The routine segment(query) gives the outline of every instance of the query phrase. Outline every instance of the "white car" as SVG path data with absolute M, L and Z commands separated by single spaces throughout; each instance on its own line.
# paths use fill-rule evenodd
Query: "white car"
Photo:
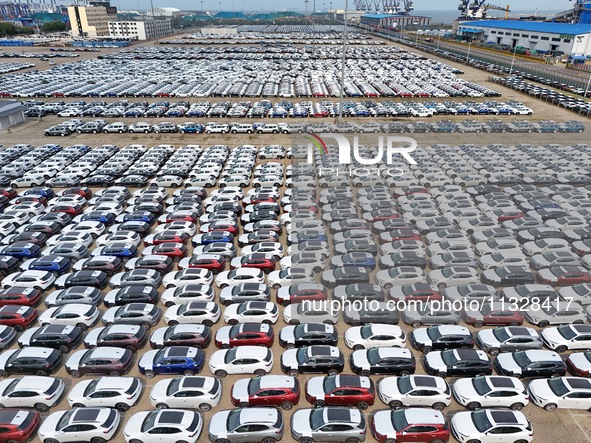
M 98 407 L 94 408 L 76 408 L 53 413 L 46 418 L 38 429 L 38 438 L 43 442 L 57 442 L 61 443 L 85 441 L 86 442 L 105 442 L 111 440 L 117 432 L 121 419 L 121 415 L 117 410 L 106 407 Z
M 189 269 L 185 269 L 181 271 L 175 271 L 168 273 L 163 277 L 162 284 L 167 289 L 180 287 L 191 284 L 211 285 L 214 278 L 210 270 L 198 268 L 191 268 Z
M 568 377 L 556 377 L 548 379 L 542 379 L 532 380 L 528 385 L 530 400 L 538 406 L 543 408 L 548 411 L 552 411 L 557 408 L 578 409 L 590 410 L 591 406 L 591 380 L 580 377 Z
M 127 443 L 134 443 L 138 442 L 147 443 L 179 442 L 196 443 L 200 438 L 203 427 L 203 419 L 200 414 L 195 412 L 181 409 L 171 409 L 169 410 L 160 410 L 139 412 L 130 417 L 127 422 L 123 431 L 123 437 Z
M 379 380 L 377 387 L 380 400 L 393 409 L 397 409 L 406 406 L 417 406 L 430 407 L 437 410 L 441 410 L 451 404 L 451 393 L 450 388 L 446 381 L 440 377 L 425 375 L 409 375 L 400 377 L 385 377 Z
M 398 325 L 376 324 L 368 324 L 368 325 L 349 327 L 345 332 L 344 338 L 346 346 L 354 350 L 382 347 L 405 347 L 406 341 L 406 336 L 403 330 Z
M 227 350 L 220 350 L 213 353 L 209 360 L 209 368 L 212 373 L 218 377 L 222 378 L 229 374 L 254 374 L 258 376 L 265 375 L 271 371 L 274 363 L 273 353 L 269 348 L 258 346 L 247 346 L 249 345 L 232 348 Z
M 153 406 L 159 409 L 174 408 L 200 409 L 205 412 L 218 405 L 220 401 L 222 393 L 222 385 L 220 381 L 214 377 L 204 376 L 183 376 L 170 379 L 160 380 L 152 387 L 150 394 L 150 401 Z
M 46 290 L 55 282 L 56 278 L 55 274 L 45 271 L 27 270 L 27 271 L 12 273 L 3 278 L 1 283 L 3 288 L 17 287 L 34 288 L 41 290 Z
M 523 252 L 528 256 L 532 256 L 538 254 L 543 254 L 549 252 L 553 252 L 562 251 L 571 252 L 571 247 L 567 240 L 555 238 L 546 238 L 541 240 L 527 242 L 522 245 Z
M 106 230 L 106 226 L 102 223 L 97 221 L 81 221 L 81 222 L 68 225 L 62 229 L 61 233 L 74 233 L 81 232 L 88 233 L 95 238 L 103 235 Z
M 479 283 L 480 279 L 477 269 L 469 266 L 450 266 L 440 269 L 436 269 L 429 272 L 427 280 L 429 284 L 436 285 L 440 290 L 450 286 L 455 286 Z
M 245 246 L 241 249 L 241 255 L 248 255 L 254 253 L 265 253 L 274 255 L 277 259 L 281 259 L 285 255 L 285 250 L 282 244 L 277 242 L 263 242 Z
M 168 223 L 162 224 L 157 226 L 154 232 L 159 233 L 165 231 L 174 231 L 187 233 L 191 237 L 196 234 L 196 224 L 191 222 L 185 221 L 175 221 Z
M 267 281 L 269 286 L 275 289 L 295 283 L 299 280 L 304 282 L 315 281 L 315 271 L 301 267 L 291 267 L 284 270 L 271 271 L 268 275 Z
M 49 238 L 46 243 L 48 247 L 54 246 L 60 244 L 68 242 L 72 242 L 82 244 L 87 247 L 90 247 L 94 241 L 94 238 L 91 234 L 83 232 L 74 232 L 65 233 L 54 236 Z
M 244 283 L 254 283 L 263 284 L 265 280 L 265 275 L 263 271 L 255 268 L 238 268 L 233 270 L 220 272 L 215 279 L 215 283 L 217 287 L 222 289 L 229 286 L 233 286 Z
M 522 412 L 518 411 L 509 411 L 502 409 L 483 409 L 476 411 L 463 411 L 455 413 L 451 420 L 451 430 L 453 437 L 461 443 L 476 442 L 484 443 L 515 442 L 520 442 L 531 443 L 533 440 L 533 430 L 530 423 Z
M 453 395 L 457 402 L 469 409 L 475 410 L 484 407 L 505 407 L 515 410 L 520 410 L 529 403 L 529 399 L 526 387 L 517 377 L 499 376 L 491 375 L 493 376 L 483 376 L 471 378 L 461 378 L 456 381 L 453 386 Z
M 557 327 L 546 327 L 541 332 L 541 336 L 544 343 L 548 348 L 560 353 L 570 350 L 586 350 L 591 349 L 591 326 L 578 324 L 567 324 Z
M 38 320 L 41 325 L 44 326 L 52 324 L 55 325 L 68 325 L 77 326 L 84 330 L 86 330 L 97 322 L 101 312 L 95 307 L 91 305 L 73 303 L 66 305 L 47 309 L 47 310 L 40 315 Z
M 412 266 L 402 266 L 383 270 L 377 272 L 375 279 L 376 284 L 388 290 L 396 284 L 397 285 L 420 283 L 425 282 L 425 276 L 424 272 L 421 268 Z
M 277 306 L 274 302 L 252 301 L 245 302 L 232 304 L 226 307 L 224 311 L 224 321 L 232 326 L 240 323 L 258 323 L 275 324 L 279 317 L 279 311 Z
M 110 245 L 114 243 L 129 243 L 135 245 L 136 247 L 140 245 L 142 241 L 142 239 L 138 233 L 133 231 L 121 231 L 114 233 L 106 234 L 102 235 L 96 239 L 96 246 L 99 247 L 106 246 Z
M 213 324 L 218 322 L 221 316 L 221 310 L 218 304 L 211 301 L 192 301 L 187 303 L 170 306 L 164 313 L 164 320 L 167 325 L 173 326 L 179 324 L 202 324 L 208 326 L 212 326 Z
M 82 381 L 73 386 L 68 393 L 67 400 L 71 408 L 86 407 L 108 407 L 117 409 L 121 411 L 125 411 L 136 404 L 140 398 L 142 393 L 142 385 L 141 380 L 135 377 L 111 377 L 101 377 Z
M 181 304 L 188 303 L 192 301 L 213 301 L 215 297 L 215 293 L 212 286 L 203 284 L 189 284 L 189 285 L 167 289 L 162 293 L 161 298 L 162 303 L 167 307 L 170 307 L 176 304 Z
M 30 375 L 17 378 L 7 379 L 0 381 L 0 403 L 3 408 L 34 408 L 41 412 L 45 412 L 59 401 L 65 389 L 65 383 L 60 379 L 51 377 Z

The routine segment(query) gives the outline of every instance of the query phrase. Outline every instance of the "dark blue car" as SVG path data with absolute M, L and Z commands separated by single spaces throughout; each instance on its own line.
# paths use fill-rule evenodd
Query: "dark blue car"
M 94 221 L 102 223 L 106 225 L 109 225 L 113 223 L 115 219 L 115 214 L 109 212 L 97 211 L 92 211 L 83 215 L 81 218 L 82 221 Z
M 232 243 L 234 238 L 233 234 L 229 232 L 223 231 L 213 231 L 201 235 L 199 243 L 197 243 L 194 238 L 192 242 L 194 246 L 201 245 L 205 245 L 213 243 Z
M 331 267 L 334 269 L 341 267 L 353 266 L 354 267 L 363 267 L 369 270 L 375 269 L 376 265 L 376 261 L 373 255 L 369 253 L 361 252 L 354 252 L 350 253 L 347 253 L 343 255 L 333 257 L 331 260 Z
M 153 213 L 146 211 L 135 211 L 125 215 L 123 219 L 124 222 L 133 221 L 139 221 L 147 223 L 151 225 L 155 223 L 156 219 Z
M 120 242 L 116 242 L 111 244 L 100 249 L 100 255 L 115 256 L 121 259 L 128 259 L 136 257 L 138 254 L 138 250 L 136 246 L 131 243 Z
M 42 249 L 36 244 L 28 242 L 17 242 L 10 245 L 0 247 L 0 255 L 6 255 L 18 258 L 22 258 L 27 259 L 34 258 L 38 257 Z
M 32 260 L 27 266 L 28 270 L 32 270 L 47 271 L 56 273 L 61 275 L 69 271 L 71 263 L 67 257 L 50 254 L 50 255 L 43 256 Z
M 22 194 L 25 195 L 41 195 L 49 199 L 53 198 L 55 195 L 55 193 L 53 189 L 49 187 L 34 187 L 26 191 Z
M 205 361 L 205 352 L 199 348 L 184 346 L 172 346 L 159 350 L 153 350 L 145 353 L 138 363 L 139 371 L 147 377 L 151 378 L 158 374 L 182 374 L 187 375 L 199 373 L 203 368 Z

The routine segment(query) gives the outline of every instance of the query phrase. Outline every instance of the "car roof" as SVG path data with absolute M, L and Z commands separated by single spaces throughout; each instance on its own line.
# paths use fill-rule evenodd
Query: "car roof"
M 279 411 L 274 408 L 244 408 L 240 410 L 240 424 L 251 423 L 269 423 L 273 424 L 277 422 Z
M 362 417 L 360 411 L 356 409 L 343 408 L 335 407 L 325 407 L 323 413 L 323 418 L 325 422 L 330 423 L 338 423 L 347 422 L 360 423 Z
M 294 378 L 289 376 L 281 375 L 266 375 L 258 379 L 260 384 L 260 389 L 273 388 L 277 388 L 281 387 L 292 388 L 294 387 L 296 382 Z
M 125 353 L 126 349 L 125 348 L 121 348 L 106 346 L 104 347 L 99 347 L 86 351 L 87 355 L 91 355 L 93 359 L 108 358 L 110 359 L 115 358 L 119 358 Z
M 483 351 L 471 349 L 457 349 L 453 351 L 455 356 L 459 360 L 473 360 L 477 359 L 482 360 L 489 361 L 486 355 Z
M 199 349 L 186 346 L 172 346 L 165 349 L 164 356 L 167 357 L 173 357 L 177 356 L 178 357 L 182 356 L 193 357 L 197 355 Z
M 103 420 L 99 420 L 99 417 L 103 416 L 106 414 L 110 414 L 111 410 L 106 408 L 81 408 L 72 410 L 69 419 L 69 423 L 86 423 L 91 422 L 95 423 Z
M 411 408 L 403 410 L 408 423 L 416 424 L 423 423 L 434 424 L 438 424 L 443 425 L 445 422 L 445 418 L 443 414 L 439 411 L 434 410 L 429 408 Z
M 441 326 L 437 326 L 438 331 L 443 335 L 469 335 L 471 334 L 468 328 L 458 325 L 439 325 Z
M 194 414 L 193 412 L 180 410 L 162 410 L 158 412 L 155 422 L 158 424 L 182 424 L 186 425 L 190 424 L 192 415 Z
M 70 325 L 49 325 L 39 329 L 39 332 L 41 332 L 44 334 L 69 334 L 74 330 L 74 326 Z
M 212 377 L 196 376 L 186 376 L 181 378 L 181 382 L 178 389 L 203 388 L 209 390 L 215 385 L 216 379 Z
M 371 384 L 371 380 L 367 377 L 358 376 L 354 375 L 335 375 L 336 386 L 341 387 L 356 387 L 369 388 Z
M 135 378 L 131 377 L 100 377 L 95 387 L 95 391 L 102 390 L 108 390 L 119 389 L 123 390 L 126 389 L 134 382 Z
M 435 377 L 423 375 L 411 375 L 411 383 L 416 387 L 421 387 L 438 388 L 445 389 L 446 385 L 445 381 Z
M 508 388 L 517 388 L 522 389 L 519 382 L 511 377 L 495 376 L 487 377 L 488 384 L 492 387 L 501 389 Z
M 525 353 L 528 358 L 532 361 L 562 361 L 562 358 L 555 352 L 547 350 L 526 350 Z
M 527 420 L 523 414 L 516 411 L 494 410 L 485 410 L 489 420 L 492 424 L 499 424 L 516 425 L 518 424 L 527 425 Z
M 141 326 L 137 325 L 119 324 L 115 324 L 105 328 L 105 330 L 108 329 L 108 332 L 112 334 L 133 334 L 137 333 Z

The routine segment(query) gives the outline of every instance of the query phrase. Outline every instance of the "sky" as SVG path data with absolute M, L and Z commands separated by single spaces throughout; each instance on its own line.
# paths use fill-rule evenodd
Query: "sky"
M 220 11 L 220 4 L 223 11 L 256 11 L 287 10 L 304 11 L 306 6 L 303 0 L 280 0 L 276 1 L 262 0 L 202 0 L 156 0 L 152 0 L 155 6 L 162 6 L 173 7 L 183 10 L 200 10 L 202 3 L 205 10 L 214 11 Z M 505 6 L 508 2 L 513 10 L 528 11 L 534 11 L 537 7 L 540 11 L 549 10 L 558 10 L 567 9 L 571 3 L 567 0 L 537 0 L 533 2 L 526 0 L 491 0 L 490 3 Z M 414 0 L 415 10 L 457 10 L 460 0 Z M 123 10 L 144 10 L 150 8 L 150 0 L 111 0 L 112 4 Z M 334 9 L 342 9 L 345 5 L 345 0 L 316 0 L 316 10 L 329 10 L 331 2 Z M 353 9 L 354 0 L 349 0 L 349 9 Z M 308 4 L 309 9 L 312 9 L 314 0 L 310 0 Z

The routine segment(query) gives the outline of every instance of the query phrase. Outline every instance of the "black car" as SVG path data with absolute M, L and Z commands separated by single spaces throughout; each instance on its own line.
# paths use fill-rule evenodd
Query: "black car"
M 364 303 L 360 309 L 354 309 L 353 305 L 343 310 L 343 319 L 345 323 L 354 326 L 373 323 L 398 324 L 400 316 L 398 311 L 392 309 L 386 303 L 380 302 L 377 306 L 373 306 L 375 303 L 365 305 Z
M 161 349 L 168 346 L 189 346 L 204 349 L 208 347 L 212 339 L 212 335 L 210 327 L 202 324 L 184 324 L 160 328 L 153 332 L 150 338 L 150 346 L 154 349 Z
M 123 267 L 123 262 L 119 257 L 113 256 L 95 256 L 84 261 L 80 268 L 80 271 L 101 271 L 105 273 L 109 276 L 111 276 L 121 271 Z
M 76 326 L 66 325 L 50 325 L 41 327 L 28 329 L 18 338 L 18 345 L 22 348 L 28 346 L 44 347 L 56 349 L 63 353 L 66 353 L 77 347 L 83 337 L 83 333 L 82 329 Z
M 26 232 L 41 232 L 49 236 L 55 235 L 61 231 L 63 225 L 57 222 L 49 221 L 40 221 L 26 225 L 23 231 Z
M 150 286 L 133 285 L 109 291 L 105 296 L 104 301 L 105 306 L 109 307 L 125 305 L 131 303 L 144 303 L 155 304 L 158 302 L 159 296 L 158 290 Z
M 332 294 L 333 299 L 348 300 L 369 300 L 367 301 L 375 300 L 379 302 L 384 302 L 384 290 L 378 285 L 367 283 L 357 283 L 355 284 L 342 285 L 334 287 Z
M 58 224 L 63 227 L 67 225 L 71 222 L 72 218 L 69 214 L 62 212 L 49 212 L 51 213 L 43 214 L 38 217 L 37 221 L 42 222 L 48 222 L 46 221 L 54 222 Z
M 344 367 L 344 355 L 337 347 L 325 345 L 316 345 L 293 349 L 286 350 L 281 357 L 281 370 L 291 376 L 296 376 L 301 373 L 326 373 L 330 375 L 335 375 L 343 371 Z
M 122 325 L 115 325 L 94 329 L 87 334 L 84 340 L 85 347 L 89 349 L 94 349 L 95 347 L 104 346 L 117 347 L 129 349 L 131 352 L 135 352 L 143 347 L 148 342 L 148 330 L 144 327 L 140 325 L 120 324 Z
M 172 271 L 174 266 L 174 260 L 168 256 L 152 255 L 138 258 L 132 263 L 131 267 L 129 262 L 126 268 L 128 269 L 151 269 L 155 270 L 159 272 L 163 275 L 167 273 Z
M 93 175 L 81 180 L 80 184 L 86 186 L 91 187 L 95 187 L 99 186 L 106 187 L 112 186 L 114 184 L 116 177 L 111 175 L 103 175 L 99 174 L 97 175 Z
M 412 331 L 409 338 L 411 345 L 416 349 L 426 353 L 432 350 L 439 350 L 463 348 L 472 348 L 474 344 L 474 338 L 471 333 L 466 327 L 453 325 L 445 325 L 441 326 L 434 326 L 426 328 L 419 328 Z
M 506 266 L 494 269 L 490 269 L 482 273 L 481 278 L 481 283 L 496 286 L 516 286 L 524 284 L 531 284 L 535 283 L 535 274 L 526 268 L 518 266 Z
M 10 256 L 0 256 L 0 278 L 3 278 L 9 274 L 14 272 L 18 272 L 19 269 L 20 261 L 18 258 Z
M 449 349 L 441 351 L 432 351 L 426 354 L 423 361 L 425 371 L 429 374 L 443 377 L 450 376 L 468 376 L 491 375 L 493 367 L 484 351 L 471 349 Z
M 567 367 L 560 356 L 555 352 L 547 350 L 522 350 L 509 353 L 502 353 L 497 356 L 494 366 L 497 372 L 502 375 L 518 377 L 519 378 L 547 378 L 559 376 L 565 376 Z
M 84 270 L 73 272 L 74 273 L 64 275 L 55 281 L 55 286 L 59 288 L 69 288 L 75 286 L 89 286 L 101 289 L 105 288 L 107 286 L 109 279 L 109 275 L 103 271 L 93 270 Z
M 373 374 L 392 374 L 404 376 L 414 373 L 416 369 L 416 361 L 414 356 L 410 350 L 405 348 L 385 347 L 357 350 L 352 353 L 350 357 L 349 362 L 351 369 L 354 373 L 363 376 L 369 376 Z
M 0 377 L 6 377 L 12 374 L 33 375 L 46 376 L 57 371 L 63 360 L 62 354 L 59 350 L 45 347 L 39 347 L 29 346 L 22 349 L 10 350 L 4 351 L 0 356 Z
M 344 254 L 354 252 L 366 252 L 376 256 L 378 252 L 378 246 L 373 240 L 369 239 L 360 239 L 356 240 L 349 240 L 345 242 L 335 245 L 335 254 Z
M 370 273 L 365 267 L 347 266 L 345 267 L 341 267 L 331 270 L 323 271 L 320 283 L 329 288 L 333 288 L 338 285 L 345 285 L 359 283 L 369 283 Z
M 378 262 L 379 269 L 390 269 L 394 267 L 407 266 L 418 267 L 422 269 L 426 269 L 427 262 L 423 254 L 419 254 L 413 251 L 402 251 L 400 252 L 381 257 Z
M 334 326 L 321 323 L 303 323 L 298 325 L 285 327 L 280 331 L 279 338 L 279 342 L 282 347 L 289 349 L 297 348 L 316 345 L 325 345 L 336 346 L 338 342 L 338 333 Z

